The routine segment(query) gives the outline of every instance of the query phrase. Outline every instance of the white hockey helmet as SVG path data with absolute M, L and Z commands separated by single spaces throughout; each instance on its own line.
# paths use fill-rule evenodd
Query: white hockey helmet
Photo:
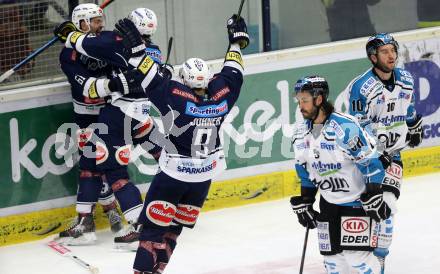
M 130 13 L 128 17 L 135 25 L 139 31 L 141 35 L 149 35 L 149 36 L 153 35 L 156 31 L 158 23 L 157 24 L 157 19 L 156 15 L 152 10 L 145 8 L 137 8 Z
M 84 20 L 89 27 L 89 31 L 90 29 L 90 19 L 97 17 L 104 17 L 104 14 L 102 9 L 97 5 L 93 3 L 84 3 L 86 4 L 81 4 L 75 7 L 72 13 L 72 21 L 76 27 L 80 30 L 81 28 L 80 24 L 81 20 Z
M 205 61 L 199 58 L 191 58 L 182 64 L 182 66 L 179 71 L 179 76 L 182 80 L 184 84 L 191 88 L 200 88 L 207 89 L 209 81 L 211 77 L 211 73 L 209 68 Z

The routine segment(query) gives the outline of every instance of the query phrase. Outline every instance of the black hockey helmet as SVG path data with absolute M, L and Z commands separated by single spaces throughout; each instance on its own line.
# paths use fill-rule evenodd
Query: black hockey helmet
M 324 78 L 320 76 L 313 75 L 315 76 L 307 76 L 300 79 L 296 82 L 295 87 L 295 94 L 297 94 L 304 91 L 310 92 L 310 93 L 313 97 L 317 97 L 318 95 L 322 95 L 325 102 L 327 100 L 329 93 L 329 88 L 328 83 L 325 78 Z
M 389 44 L 393 45 L 397 54 L 399 46 L 397 41 L 388 33 L 379 33 L 375 35 L 370 37 L 366 45 L 366 52 L 368 57 L 371 55 L 376 55 L 377 53 L 377 49 L 382 46 Z

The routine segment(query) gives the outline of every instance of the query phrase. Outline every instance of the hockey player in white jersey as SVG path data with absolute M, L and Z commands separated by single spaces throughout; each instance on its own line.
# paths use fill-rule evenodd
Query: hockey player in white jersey
M 317 228 L 320 253 L 324 256 L 325 267 L 328 273 L 350 274 L 353 270 L 357 273 L 379 274 L 381 270 L 380 260 L 372 254 L 376 243 L 374 233 L 375 223 L 389 218 L 391 210 L 383 199 L 382 182 L 384 175 L 383 165 L 379 158 L 374 139 L 361 127 L 354 117 L 334 111 L 333 105 L 327 100 L 329 92 L 328 83 L 324 78 L 317 76 L 310 76 L 298 80 L 295 86 L 295 93 L 298 104 L 305 121 L 296 126 L 293 143 L 296 163 L 295 168 L 301 182 L 301 195 L 292 197 L 290 201 L 293 209 L 302 225 L 311 229 Z M 313 209 L 316 192 L 320 191 L 319 213 Z
M 407 145 L 414 147 L 419 145 L 423 139 L 422 122 L 422 117 L 416 113 L 414 104 L 415 100 L 413 78 L 408 71 L 395 67 L 398 55 L 398 43 L 389 33 L 379 33 L 369 38 L 366 47 L 367 55 L 373 66 L 364 73 L 353 80 L 347 88 L 349 95 L 349 113 L 357 118 L 360 124 L 373 134 L 378 143 L 378 150 L 382 153 L 381 157 L 385 164 L 386 173 L 383 181 L 384 197 L 392 209 L 392 214 L 391 218 L 382 223 L 378 229 L 380 230 L 378 244 L 375 254 L 381 258 L 384 268 L 384 258 L 389 253 L 388 249 L 391 244 L 393 227 L 393 217 L 396 210 L 396 201 L 399 197 L 402 180 L 403 168 L 401 157 L 399 152 Z

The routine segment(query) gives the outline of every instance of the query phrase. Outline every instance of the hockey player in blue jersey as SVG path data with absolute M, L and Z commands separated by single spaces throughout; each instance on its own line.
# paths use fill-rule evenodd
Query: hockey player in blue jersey
M 72 49 L 64 48 L 60 54 L 60 60 L 61 68 L 66 75 L 71 87 L 74 110 L 74 121 L 78 127 L 76 131 L 77 145 L 80 154 L 79 165 L 80 172 L 79 177 L 76 209 L 78 216 L 68 228 L 60 233 L 60 237 L 67 243 L 74 245 L 93 243 L 96 238 L 93 216 L 93 208 L 98 199 L 109 219 L 111 230 L 116 233 L 122 229 L 122 221 L 117 210 L 117 204 L 113 193 L 107 182 L 102 180 L 102 173 L 96 169 L 96 162 L 94 158 L 86 157 L 83 153 L 84 148 L 93 134 L 93 130 L 90 125 L 97 122 L 100 109 L 106 104 L 102 96 L 90 96 L 91 86 L 101 81 L 99 77 L 109 77 L 112 73 L 114 68 L 106 63 L 83 55 Z M 82 32 L 97 35 L 104 29 L 104 15 L 101 8 L 94 4 L 80 4 L 72 11 L 72 23 Z
M 385 164 L 386 173 L 383 181 L 384 197 L 392 209 L 392 216 L 380 224 L 379 231 L 378 247 L 374 253 L 381 258 L 384 268 L 384 258 L 389 253 L 388 249 L 391 244 L 393 231 L 394 215 L 396 211 L 396 202 L 400 195 L 400 189 L 402 182 L 403 168 L 400 151 L 408 145 L 412 147 L 418 146 L 423 138 L 422 117 L 415 112 L 415 98 L 413 78 L 408 71 L 395 67 L 398 55 L 398 43 L 389 33 L 379 33 L 369 38 L 366 47 L 367 55 L 373 66 L 364 73 L 355 78 L 347 87 L 349 96 L 349 113 L 356 117 L 361 125 L 369 130 L 375 137 L 378 142 L 378 146 Z
M 136 69 L 126 73 L 119 79 L 126 79 L 130 83 L 140 82 L 143 89 L 140 94 L 149 98 L 159 111 L 165 128 L 165 138 L 160 140 L 160 144 L 163 148 L 159 161 L 160 171 L 154 178 L 148 191 L 139 220 L 142 221 L 143 227 L 134 264 L 134 273 L 162 273 L 176 245 L 177 239 L 184 227 L 193 228 L 208 193 L 212 178 L 225 169 L 226 165 L 219 135 L 220 126 L 238 98 L 243 79 L 243 65 L 240 48 L 246 47 L 249 42 L 245 21 L 240 17 L 234 16 L 228 21 L 229 40 L 231 44 L 227 52 L 222 71 L 211 78 L 210 71 L 206 63 L 200 58 L 190 58 L 183 64 L 179 74 L 181 82 L 171 80 L 163 69 L 147 55 L 134 58 L 130 61 L 137 63 Z M 127 29 L 126 37 L 137 35 L 135 30 Z M 87 50 L 88 46 L 83 43 L 82 47 Z M 137 48 L 136 42 L 130 48 Z M 137 39 L 127 39 L 132 42 Z
M 97 121 L 98 125 L 105 125 L 105 129 L 97 127 L 95 133 L 99 141 L 94 141 L 89 145 L 93 147 L 96 143 L 96 149 L 89 150 L 91 155 L 86 160 L 97 164 L 96 169 L 103 174 L 109 185 L 108 189 L 112 189 L 115 193 L 125 217 L 129 224 L 124 230 L 120 231 L 115 239 L 117 247 L 127 249 L 133 248 L 139 235 L 137 220 L 142 206 L 142 200 L 139 191 L 129 179 L 127 167 L 132 146 L 140 143 L 144 143 L 153 127 L 153 122 L 149 115 L 150 104 L 147 99 L 131 94 L 116 94 L 111 92 L 121 90 L 119 86 L 114 84 L 115 75 L 120 74 L 128 69 L 129 65 L 124 57 L 132 55 L 131 48 L 129 54 L 126 50 L 123 38 L 119 32 L 111 31 L 103 31 L 98 34 L 75 32 L 75 35 L 67 39 L 66 31 L 75 31 L 75 29 L 65 29 L 66 22 L 62 24 L 54 33 L 66 36 L 67 44 L 90 39 L 101 39 L 112 42 L 111 52 L 120 52 L 118 62 L 110 63 L 92 57 L 80 48 L 71 49 L 68 45 L 65 49 L 74 52 L 85 59 L 92 60 L 100 64 L 105 64 L 108 68 L 112 68 L 111 73 L 107 73 L 106 77 L 84 77 L 87 75 L 80 75 L 78 69 L 71 68 L 69 78 L 73 80 L 73 85 L 79 78 L 81 83 L 79 97 L 83 96 L 88 100 L 100 100 L 102 104 Z M 158 47 L 151 43 L 151 36 L 157 29 L 157 19 L 153 11 L 143 8 L 139 8 L 130 13 L 128 19 L 132 24 L 142 35 L 141 42 L 137 50 L 160 62 L 161 55 Z M 95 228 L 80 222 L 68 230 L 77 231 L 87 228 Z M 147 151 L 157 157 L 161 149 L 156 146 L 148 146 Z M 125 121 L 129 121 L 131 130 L 129 135 L 125 134 Z M 76 239 L 71 233 L 64 233 L 59 236 L 65 237 L 72 236 Z M 111 103 L 105 105 L 103 98 L 110 99 Z M 89 190 L 90 200 L 94 195 L 95 191 Z M 137 113 L 133 112 L 137 108 Z
M 302 114 L 305 120 L 297 125 L 294 135 L 295 167 L 301 182 L 301 195 L 292 197 L 290 201 L 293 209 L 302 225 L 310 229 L 317 228 L 320 253 L 324 256 L 324 262 L 327 273 L 349 274 L 353 272 L 365 274 L 379 274 L 381 268 L 379 260 L 372 252 L 376 245 L 374 233 L 375 223 L 387 219 L 390 215 L 391 210 L 383 198 L 382 183 L 384 175 L 384 168 L 377 151 L 375 142 L 359 124 L 354 117 L 334 111 L 333 105 L 328 101 L 329 89 L 327 81 L 323 78 L 318 76 L 309 76 L 298 80 L 295 86 L 295 96 Z M 318 189 L 320 193 L 319 214 L 313 207 Z

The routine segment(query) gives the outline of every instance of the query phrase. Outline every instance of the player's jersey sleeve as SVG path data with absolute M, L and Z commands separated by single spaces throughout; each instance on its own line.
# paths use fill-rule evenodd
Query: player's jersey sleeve
M 361 127 L 354 117 L 345 115 L 340 113 L 333 113 L 330 118 L 329 125 L 336 140 L 337 145 L 353 160 L 358 168 L 367 180 L 367 183 L 381 183 L 385 174 L 381 161 L 379 160 L 379 156 L 374 139 Z
M 210 82 L 208 87 L 210 98 L 214 101 L 218 101 L 226 99 L 231 107 L 235 103 L 238 98 L 243 82 L 243 73 L 244 69 L 242 57 L 240 49 L 238 45 L 232 44 L 230 48 L 226 54 L 223 66 L 221 72 L 215 75 Z
M 374 99 L 380 96 L 381 92 L 378 88 L 377 81 L 373 75 L 370 70 L 356 78 L 349 84 L 348 89 L 348 95 L 349 97 L 348 102 L 349 104 L 348 109 L 348 113 L 356 118 L 361 126 L 365 127 L 369 125 L 374 115 L 371 105 Z
M 301 187 L 310 188 L 316 188 L 316 187 L 311 181 L 309 175 L 309 173 L 306 168 L 306 163 L 301 164 L 297 163 L 295 165 L 295 169 L 297 174 L 300 179 L 301 183 Z
M 78 64 L 77 59 L 79 56 L 78 52 L 72 49 L 64 48 L 61 53 L 59 59 L 61 66 L 61 68 L 67 77 L 68 80 L 72 87 L 72 91 L 79 94 L 72 94 L 74 98 L 86 97 L 92 99 L 102 98 L 108 95 L 109 91 L 104 83 L 107 78 L 100 78 L 92 77 L 90 72 L 84 67 Z
M 412 123 L 416 120 L 417 116 L 417 114 L 415 106 L 415 95 L 413 87 L 414 87 L 414 81 L 412 76 L 411 73 L 405 70 L 398 68 L 400 69 L 396 69 L 396 74 L 398 73 L 399 80 L 403 82 L 406 86 L 411 86 L 412 88 L 411 100 L 409 105 L 406 111 L 406 122 L 408 123 Z
M 67 48 L 72 48 L 76 50 L 80 53 L 90 57 L 105 61 L 115 66 L 122 68 L 128 68 L 129 63 L 128 62 L 124 46 L 122 42 L 122 38 L 113 31 L 103 31 L 98 34 L 87 34 L 80 32 L 73 32 L 68 35 L 67 40 L 65 44 Z

